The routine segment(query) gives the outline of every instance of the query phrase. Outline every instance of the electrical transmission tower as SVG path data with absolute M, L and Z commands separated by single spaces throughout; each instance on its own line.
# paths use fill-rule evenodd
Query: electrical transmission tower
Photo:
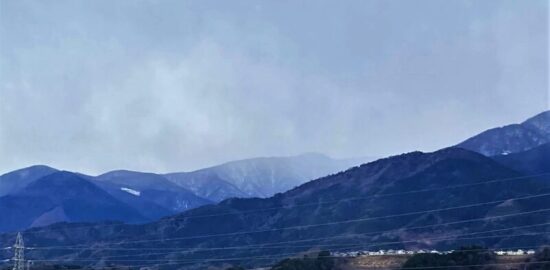
M 13 266 L 13 270 L 25 270 L 24 249 L 25 249 L 24 244 L 23 238 L 21 234 L 22 233 L 18 233 L 16 239 L 16 241 L 13 247 L 14 251 L 14 256 L 12 260 L 13 260 L 14 264 Z

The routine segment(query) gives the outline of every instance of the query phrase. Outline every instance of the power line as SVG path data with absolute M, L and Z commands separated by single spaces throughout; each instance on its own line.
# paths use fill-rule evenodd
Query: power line
M 273 254 L 262 256 L 237 257 L 225 258 L 201 259 L 173 260 L 168 260 L 164 259 L 156 260 L 151 259 L 145 260 L 111 260 L 117 262 L 121 262 L 125 261 L 132 262 L 151 262 L 150 264 L 136 265 L 121 265 L 128 267 L 151 266 L 169 265 L 192 264 L 203 262 L 235 261 L 248 260 L 270 260 L 281 259 L 285 257 L 291 256 L 295 256 L 297 253 L 283 253 L 279 254 Z M 547 231 L 543 233 L 537 233 L 497 236 L 471 237 L 473 238 L 460 238 L 455 240 L 476 239 L 482 239 L 504 237 L 534 236 L 535 235 L 545 235 L 549 233 Z M 99 260 L 95 259 L 96 260 L 35 260 L 38 262 L 96 262 Z M 444 238 L 427 238 L 429 239 L 415 240 L 415 242 L 429 240 L 440 239 L 446 239 Z M 152 262 L 163 262 L 166 261 L 170 261 L 170 263 L 159 264 L 155 264 Z M 486 250 L 502 250 L 500 249 L 483 249 Z M 108 269 L 108 267 L 101 267 L 100 269 Z M 478 233 L 488 233 L 489 231 L 483 232 L 475 232 Z M 528 247 L 521 247 L 524 248 L 530 248 Z M 372 245 L 378 245 L 378 243 Z M 109 267 L 112 268 L 117 268 L 115 267 Z
M 512 227 L 504 229 L 500 229 L 485 231 L 469 233 L 461 234 L 450 236 L 446 236 L 445 240 L 446 239 L 456 239 L 452 237 L 463 236 L 467 236 L 481 234 L 500 232 L 504 231 L 520 229 L 542 226 L 546 225 L 550 225 L 550 221 L 549 223 L 545 223 L 532 225 L 520 226 Z M 344 247 L 348 248 L 355 247 L 365 247 L 365 244 L 329 244 L 323 245 L 315 244 L 317 245 L 297 246 L 288 246 L 268 247 L 274 249 L 312 248 L 331 247 L 338 247 L 342 248 Z M 179 251 L 179 252 L 194 253 L 198 250 L 185 251 L 182 249 L 177 249 L 170 252 L 166 252 L 150 253 L 152 252 L 124 255 L 104 256 L 100 259 L 115 258 L 126 257 L 160 255 L 165 255 L 172 254 Z M 373 243 L 369 246 L 377 246 L 380 244 L 386 244 L 383 242 L 379 243 Z M 422 241 L 429 240 L 437 240 L 437 238 L 431 238 L 427 239 L 421 239 Z M 493 238 L 503 236 L 499 235 L 497 236 L 486 236 L 489 238 Z M 216 250 L 221 250 L 219 249 L 211 249 L 207 251 Z M 417 242 L 421 240 L 410 240 Z M 399 243 L 403 243 L 402 241 L 398 241 Z M 397 242 L 389 242 L 393 244 Z
M 401 195 L 418 193 L 434 191 L 475 186 L 523 179 L 530 178 L 535 178 L 543 176 L 550 175 L 550 173 L 542 173 L 540 174 L 535 174 L 515 177 L 503 178 L 491 180 L 468 184 L 463 184 L 437 188 L 429 188 L 410 191 L 372 195 L 363 197 L 355 197 L 329 201 L 281 206 L 245 211 L 226 213 L 202 215 L 191 215 L 183 217 L 172 217 L 159 220 L 158 222 L 168 222 L 177 220 L 181 220 L 197 218 L 201 218 L 232 215 L 242 215 L 252 213 L 274 210 L 321 205 L 328 204 L 333 204 L 346 201 L 366 200 L 367 199 L 378 198 Z M 26 234 L 48 232 L 59 230 L 71 230 L 75 229 L 99 227 L 102 228 L 107 227 L 129 225 L 122 223 L 118 223 L 116 224 L 99 224 L 78 226 L 61 228 L 47 228 L 49 229 L 42 228 L 24 232 Z
M 427 238 L 419 240 L 396 241 L 380 242 L 361 246 L 366 247 L 380 246 L 380 245 L 384 246 L 396 244 L 411 243 L 416 243 L 420 241 L 433 240 L 462 240 L 483 239 L 497 238 L 502 237 L 502 238 L 507 237 L 528 236 L 541 235 L 545 235 L 550 233 L 550 232 L 541 232 L 537 233 L 529 233 L 523 234 L 509 235 L 487 236 L 480 237 L 460 238 L 449 237 L 431 238 Z
M 494 204 L 514 200 L 521 200 L 549 196 L 550 193 L 543 193 L 545 194 L 540 194 L 521 197 L 511 198 L 495 201 L 479 203 L 467 205 L 443 208 L 421 211 L 417 211 L 405 213 L 375 217 L 371 217 L 332 222 L 293 226 L 269 229 L 250 231 L 237 232 L 203 235 L 183 237 L 169 238 L 156 239 L 115 242 L 110 243 L 116 245 L 134 243 L 142 243 L 164 241 L 186 240 L 206 238 L 231 236 L 269 232 L 309 228 L 315 227 L 326 226 L 359 222 L 369 221 L 390 218 L 407 216 L 421 214 L 443 211 L 453 210 L 473 207 Z M 542 212 L 550 210 L 550 208 L 545 209 L 541 209 L 534 211 L 529 212 L 532 213 L 536 213 L 536 211 L 540 211 Z M 77 247 L 83 245 L 74 245 Z M 104 244 L 110 244 L 108 243 L 101 243 Z
M 180 238 L 175 238 L 134 241 L 129 241 L 121 243 L 112 243 L 115 244 L 124 244 L 146 242 L 176 240 L 191 239 L 208 237 L 233 235 L 240 234 L 256 233 L 272 231 L 277 231 L 289 229 L 309 228 L 319 226 L 327 226 L 331 225 L 372 220 L 387 218 L 406 216 L 410 215 L 442 211 L 452 210 L 471 207 L 486 205 L 497 203 L 501 203 L 506 201 L 527 199 L 546 196 L 550 195 L 550 193 L 540 194 L 503 200 L 488 202 L 452 207 L 405 213 L 383 216 L 350 220 L 317 224 L 313 224 L 278 228 L 245 232 L 237 232 L 226 234 L 205 235 Z M 533 211 L 521 213 L 520 214 L 543 212 L 550 210 L 550 209 L 540 209 Z M 424 192 L 428 190 L 426 189 L 422 191 L 413 191 L 402 193 L 401 194 L 416 192 Z M 464 221 L 450 222 L 449 224 L 453 224 L 463 223 Z M 310 205 L 316 205 L 330 203 L 328 202 L 321 202 Z M 503 216 L 496 216 L 492 217 L 483 218 L 483 219 L 494 218 L 499 218 Z M 392 194 L 383 194 L 380 196 L 388 196 Z M 444 224 L 437 224 L 431 226 L 441 226 Z M 301 241 L 314 241 L 311 239 L 306 240 L 298 240 Z M 482 184 L 486 184 L 487 182 L 474 184 L 475 185 Z M 453 187 L 439 188 L 442 189 L 455 188 Z M 492 238 L 497 237 L 504 237 L 502 236 L 492 236 Z M 477 232 L 480 233 L 489 233 L 490 231 L 486 232 Z M 404 243 L 403 241 L 393 243 Z M 524 234 L 527 235 L 537 235 L 535 234 Z M 512 215 L 503 215 L 507 217 Z M 404 228 L 407 229 L 415 229 L 413 228 Z M 501 231 L 507 229 L 499 229 Z M 513 236 L 505 236 L 509 238 Z M 383 243 L 375 243 L 378 244 L 385 244 Z M 346 201 L 345 199 L 339 201 Z M 349 236 L 343 236 L 348 238 Z M 455 240 L 461 240 L 460 238 Z M 3 249 L 9 249 L 8 247 Z
M 550 208 L 539 210 L 504 215 L 486 217 L 480 218 L 470 219 L 453 222 L 442 223 L 429 225 L 410 227 L 401 228 L 397 229 L 379 231 L 364 233 L 369 235 L 374 234 L 379 234 L 391 232 L 395 232 L 412 230 L 436 227 L 449 225 L 453 225 L 466 223 L 478 221 L 505 218 L 519 216 L 528 214 L 546 212 L 550 211 Z M 348 234 L 344 235 L 331 237 L 327 237 L 307 239 L 290 241 L 278 242 L 281 243 L 285 243 L 306 242 L 311 241 L 322 240 L 332 238 L 350 237 L 355 236 L 360 236 L 364 234 Z
M 291 246 L 265 246 L 268 245 L 276 245 L 280 243 L 263 243 L 261 244 L 249 245 L 225 247 L 201 248 L 111 248 L 91 247 L 93 246 L 85 247 L 78 247 L 80 248 L 71 247 L 65 248 L 61 247 L 41 247 L 37 248 L 31 247 L 25 249 L 32 250 L 86 250 L 100 248 L 104 250 L 126 251 L 135 250 L 141 251 L 142 250 L 169 250 L 176 251 L 191 250 L 192 252 L 203 251 L 221 250 L 244 249 L 278 249 L 283 248 L 306 247 L 312 247 L 312 245 L 298 246 L 295 245 Z M 546 225 L 550 225 L 550 221 L 546 223 L 534 224 L 501 229 L 497 229 L 488 231 L 473 233 L 469 233 L 472 234 L 487 233 L 504 231 L 518 229 L 522 229 L 542 226 Z M 344 235 L 345 237 L 356 236 L 363 236 L 375 234 L 379 234 L 381 232 L 371 232 L 367 233 L 357 234 L 352 234 Z M 391 230 L 382 231 L 382 233 L 402 231 L 408 229 L 397 229 Z M 317 238 L 316 240 L 326 240 L 336 238 L 336 237 Z M 315 247 L 318 247 L 323 245 L 316 244 Z M 284 242 L 284 244 L 288 244 L 288 242 Z M 443 224 L 436 224 L 439 225 L 445 225 Z M 311 239 L 306 241 L 312 241 Z
M 501 235 L 483 236 L 464 238 L 457 238 L 457 237 L 488 233 L 499 232 L 503 231 L 503 229 L 499 229 L 497 230 L 492 230 L 484 231 L 469 233 L 457 234 L 450 236 L 440 237 L 424 238 L 416 240 L 398 241 L 375 242 L 368 245 L 361 244 L 351 245 L 340 245 L 336 244 L 327 246 L 338 246 L 355 247 L 359 246 L 364 247 L 371 247 L 375 246 L 396 244 L 409 243 L 418 243 L 416 242 L 431 240 L 429 241 L 438 240 L 458 240 L 481 239 L 485 239 L 507 237 L 529 236 L 536 235 L 545 235 L 550 233 L 550 232 L 526 233 L 522 234 L 508 235 Z M 508 230 L 524 228 L 532 225 L 522 226 L 508 228 Z M 170 253 L 165 252 L 161 253 L 157 253 L 153 254 L 149 253 L 149 255 L 153 255 L 172 254 Z M 314 248 L 319 246 L 307 246 L 310 248 Z M 120 257 L 118 256 L 107 256 L 110 257 Z M 548 223 L 543 224 L 538 225 L 548 225 Z M 141 255 L 146 255 L 145 253 Z
M 221 261 L 244 260 L 249 260 L 268 257 L 273 258 L 278 258 L 282 256 L 292 256 L 297 253 L 280 253 L 278 254 L 273 254 L 261 256 L 236 257 L 228 258 L 219 258 L 207 259 L 203 258 L 197 259 L 177 260 L 165 259 L 143 259 L 135 260 L 137 259 L 127 260 L 111 260 L 117 262 L 162 262 L 167 261 L 176 262 L 215 261 Z M 550 234 L 550 232 L 542 232 L 540 233 L 535 233 L 521 234 L 509 235 L 503 236 L 506 237 L 515 237 L 526 236 L 545 235 Z M 502 236 L 487 236 L 481 237 L 461 238 L 457 240 L 483 239 L 494 238 L 504 237 Z M 69 262 L 97 262 L 99 259 L 70 259 Z M 456 239 L 454 238 L 428 238 L 420 240 L 411 240 L 406 242 L 416 242 L 430 240 L 437 240 Z M 63 262 L 66 260 L 61 260 L 33 260 L 36 262 Z M 404 243 L 400 241 L 401 242 L 383 242 L 386 243 Z M 381 243 L 375 243 L 376 246 Z
M 530 236 L 545 234 L 548 232 L 542 233 L 533 233 L 513 235 L 484 236 L 482 237 L 458 238 L 454 238 L 460 236 L 461 236 L 490 233 L 493 232 L 509 230 L 544 225 L 548 225 L 548 223 L 543 223 L 541 224 L 537 224 L 501 229 L 463 234 L 455 235 L 451 237 L 448 236 L 439 238 L 432 238 L 416 240 L 405 241 L 387 242 L 374 243 L 367 246 L 376 246 L 392 244 L 397 244 L 411 242 L 416 242 L 430 240 L 455 240 L 480 239 L 507 237 Z M 121 255 L 117 256 L 102 257 L 102 259 L 110 258 L 131 257 L 132 255 Z M 296 253 L 286 253 L 284 254 L 278 254 L 281 255 L 293 255 Z M 161 255 L 159 254 L 150 254 L 142 254 L 143 256 L 150 255 Z M 219 260 L 221 259 L 208 259 L 208 261 Z M 253 257 L 245 257 L 248 259 L 259 258 Z M 197 260 L 203 261 L 207 259 L 194 259 Z M 365 247 L 365 245 L 353 245 L 356 246 L 360 246 Z M 231 260 L 237 260 L 237 258 L 231 258 Z M 123 261 L 119 260 L 113 259 L 113 261 Z M 163 260 L 153 260 L 156 261 L 165 261 Z M 144 261 L 152 261 L 150 260 L 141 260 Z M 86 261 L 93 261 L 91 260 L 83 260 Z M 135 260 L 127 260 L 130 261 L 137 261 Z M 57 261 L 55 260 L 49 260 L 52 261 Z

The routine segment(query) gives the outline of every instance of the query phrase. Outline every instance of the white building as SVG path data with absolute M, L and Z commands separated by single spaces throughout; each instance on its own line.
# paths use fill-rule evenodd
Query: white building
M 517 256 L 526 254 L 525 253 L 525 251 L 521 249 L 516 250 L 518 251 L 506 251 L 506 255 Z

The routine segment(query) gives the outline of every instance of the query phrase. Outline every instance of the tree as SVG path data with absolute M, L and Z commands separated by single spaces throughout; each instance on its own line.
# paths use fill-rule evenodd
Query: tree
M 224 269 L 227 270 L 245 270 L 245 268 L 238 266 L 231 266 L 231 267 Z
M 457 251 L 447 254 L 432 254 L 428 253 L 424 254 L 417 254 L 408 259 L 403 266 L 403 268 L 439 267 L 451 266 L 454 269 L 466 269 L 471 270 L 492 269 L 492 267 L 484 266 L 486 264 L 490 264 L 495 262 L 495 257 L 493 253 L 483 248 L 476 246 L 472 246 L 468 247 L 464 247 Z M 474 266 L 467 266 L 469 265 L 476 265 Z M 458 266 L 465 266 L 463 267 L 456 267 Z
M 286 259 L 278 263 L 272 267 L 272 270 L 330 270 L 334 269 L 335 263 L 332 257 L 330 257 L 330 251 L 320 251 L 316 257 L 311 257 L 305 256 L 301 258 Z
M 545 248 L 536 254 L 534 260 L 530 260 L 529 262 L 534 262 L 530 264 L 529 263 L 527 269 L 530 270 L 550 270 L 550 248 Z

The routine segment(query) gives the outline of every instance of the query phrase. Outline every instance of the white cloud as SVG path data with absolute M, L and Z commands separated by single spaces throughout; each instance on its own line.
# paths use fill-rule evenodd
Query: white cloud
M 316 151 L 338 156 L 383 155 L 418 149 L 432 150 L 449 145 L 485 128 L 521 120 L 544 109 L 548 69 L 545 57 L 536 57 L 547 53 L 547 26 L 543 25 L 548 15 L 543 3 L 452 1 L 446 6 L 437 1 L 425 1 L 404 7 L 388 1 L 364 1 L 342 5 L 331 3 L 292 5 L 276 1 L 252 5 L 248 2 L 233 2 L 229 5 L 208 2 L 156 1 L 72 1 L 44 4 L 39 1 L 2 1 L 0 21 L 0 118 L 0 170 L 5 171 L 41 162 L 66 169 L 97 173 L 116 168 L 158 171 L 187 170 L 239 158 Z

